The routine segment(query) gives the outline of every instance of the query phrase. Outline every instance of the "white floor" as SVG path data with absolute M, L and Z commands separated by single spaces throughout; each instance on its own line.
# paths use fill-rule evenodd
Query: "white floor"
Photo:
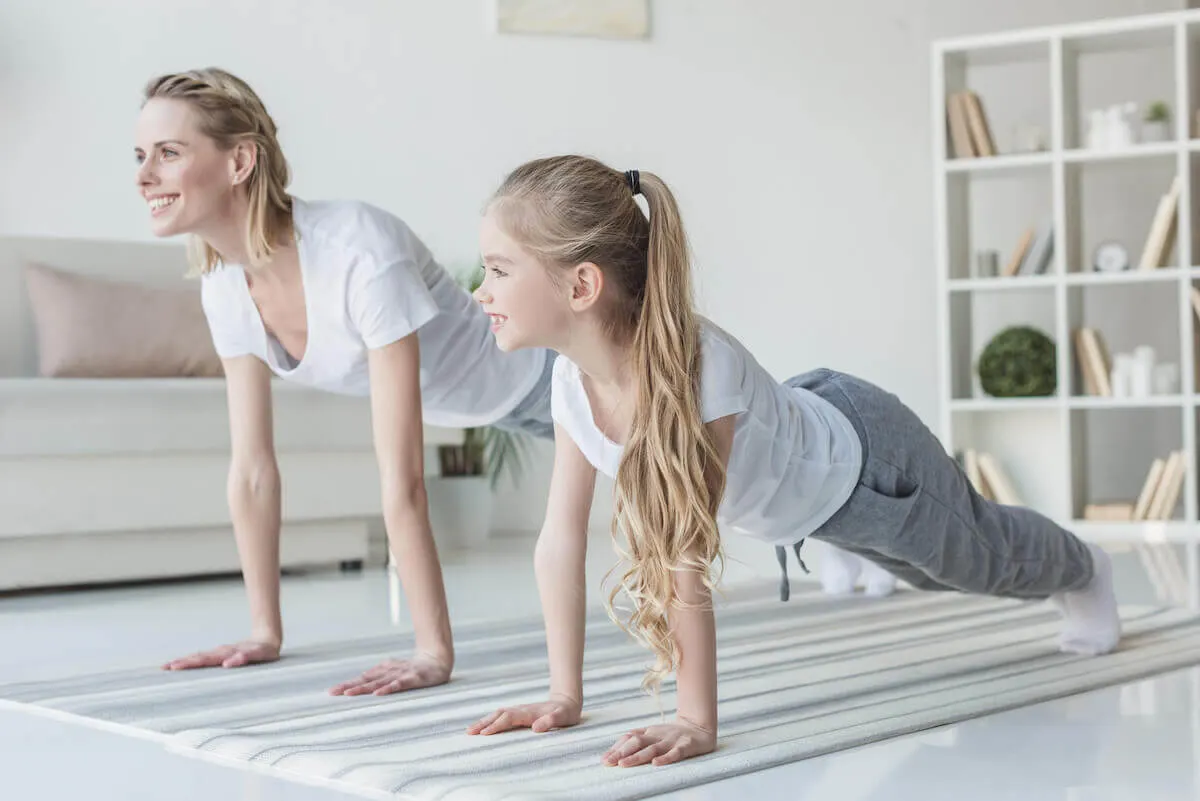
M 757 801 L 929 801 L 967 799 L 974 801 L 1192 801 L 1200 796 L 1200 667 L 1150 680 L 997 715 L 717 783 L 670 796 L 681 801 L 752 797 Z M 0 598 L 0 681 L 48 678 L 165 659 L 242 636 L 246 611 L 239 581 L 211 581 Z M 44 717 L 21 709 L 0 707 L 0 799 L 139 801 L 143 799 L 250 801 L 346 801 L 354 796 L 168 752 L 156 742 Z M 394 624 L 388 583 L 382 570 L 358 574 L 323 574 L 285 578 L 284 611 L 290 645 L 408 628 L 404 609 Z M 459 552 L 443 554 L 454 619 L 478 619 L 499 614 L 537 614 L 537 601 L 530 560 L 531 541 L 510 539 L 467 557 Z M 1150 591 L 1132 556 L 1118 556 L 1123 601 L 1148 602 Z M 608 565 L 607 543 L 598 540 L 588 567 L 594 588 Z M 730 580 L 744 580 L 752 571 L 732 568 Z

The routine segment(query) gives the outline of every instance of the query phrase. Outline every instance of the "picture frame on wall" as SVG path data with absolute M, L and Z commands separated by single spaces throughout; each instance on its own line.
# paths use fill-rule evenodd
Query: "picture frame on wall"
M 620 39 L 644 39 L 649 37 L 650 19 L 649 0 L 489 0 L 495 32 L 502 34 L 526 34 L 589 37 Z

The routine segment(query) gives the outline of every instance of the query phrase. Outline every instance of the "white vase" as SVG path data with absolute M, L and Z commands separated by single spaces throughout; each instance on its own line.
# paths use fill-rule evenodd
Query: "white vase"
M 490 535 L 492 519 L 493 497 L 490 486 L 490 479 L 486 476 L 455 476 L 451 477 L 431 477 L 426 480 L 430 522 L 435 541 L 440 549 L 469 549 L 486 544 Z

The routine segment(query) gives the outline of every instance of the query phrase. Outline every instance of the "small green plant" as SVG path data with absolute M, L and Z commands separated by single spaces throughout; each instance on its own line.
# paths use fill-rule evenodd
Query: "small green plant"
M 1168 122 L 1170 118 L 1170 110 L 1168 105 L 1162 101 L 1155 101 L 1149 105 L 1144 118 L 1146 122 Z
M 529 437 L 493 426 L 464 428 L 464 439 L 461 445 L 439 446 L 439 456 L 442 476 L 480 476 L 486 473 L 490 478 L 490 486 L 494 489 L 506 470 L 510 473 L 513 483 L 518 484 L 522 476 L 530 444 Z M 456 276 L 456 280 L 470 292 L 474 292 L 482 282 L 483 270 L 481 265 L 477 265 L 464 273 Z
M 1052 395 L 1056 388 L 1056 345 L 1045 333 L 1028 326 L 1012 326 L 1001 331 L 988 342 L 980 356 L 977 368 L 983 390 L 992 397 L 1031 397 Z

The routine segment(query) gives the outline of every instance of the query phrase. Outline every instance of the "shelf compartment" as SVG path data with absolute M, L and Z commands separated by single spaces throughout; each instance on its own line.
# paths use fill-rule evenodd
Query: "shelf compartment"
M 975 475 L 968 467 L 968 456 L 978 464 L 980 457 L 986 455 L 1001 472 L 1006 482 L 1016 494 L 1020 504 L 1060 520 L 1069 515 L 1069 488 L 1066 483 L 1067 467 L 1063 454 L 1064 418 L 1062 410 L 1056 407 L 1030 408 L 987 409 L 953 412 L 951 423 L 954 431 L 955 455 L 973 480 Z M 980 468 L 986 485 L 986 472 Z
M 1134 161 L 1085 162 L 1064 165 L 1064 201 L 1066 213 L 1066 268 L 1069 276 L 1101 276 L 1096 272 L 1097 252 L 1102 245 L 1117 245 L 1125 252 L 1125 269 L 1114 273 L 1127 279 L 1138 274 L 1150 275 L 1166 267 L 1178 267 L 1180 256 L 1177 233 L 1180 185 L 1174 184 L 1178 171 L 1178 155 L 1171 154 Z M 1151 252 L 1146 270 L 1139 269 L 1147 252 Z
M 1052 138 L 1050 46 L 1048 41 L 965 51 L 948 51 L 941 54 L 945 89 L 945 157 L 948 163 L 982 165 L 1014 157 L 1043 153 L 1049 150 Z M 1022 86 L 1022 92 L 1008 91 L 1012 85 Z
M 1140 145 L 1159 145 L 1161 141 L 1176 142 L 1177 127 L 1169 126 L 1162 137 L 1156 136 L 1155 126 L 1144 125 L 1144 118 L 1151 105 L 1158 102 L 1166 103 L 1173 121 L 1177 113 L 1175 26 L 1169 22 L 1161 25 L 1134 30 L 1065 36 L 1062 41 L 1062 82 L 1063 116 L 1062 147 L 1068 151 L 1087 150 L 1102 158 L 1105 152 L 1133 149 Z M 1134 105 L 1128 130 L 1115 139 L 1094 133 L 1093 113 L 1126 104 Z M 1100 126 L 1094 130 L 1107 131 L 1108 127 Z
M 1131 513 L 1128 520 L 1088 520 L 1088 522 L 1132 522 L 1155 460 L 1162 460 L 1150 494 L 1163 476 L 1162 467 L 1173 461 L 1172 453 L 1183 453 L 1183 422 L 1185 409 L 1178 407 L 1077 409 L 1070 411 L 1071 450 L 1072 518 L 1080 520 L 1087 519 L 1085 511 L 1089 505 L 1126 505 Z M 1181 482 L 1173 489 L 1174 501 L 1160 514 L 1154 504 L 1147 510 L 1152 520 L 1181 521 L 1185 505 Z
M 1094 405 L 1159 405 L 1171 402 L 1161 398 L 1180 394 L 1181 340 L 1179 326 L 1179 284 L 1174 282 L 1072 286 L 1067 289 L 1067 326 L 1070 339 L 1070 394 L 1073 399 L 1096 399 Z M 1123 381 L 1119 374 L 1137 369 L 1119 367 L 1122 361 L 1146 357 L 1155 365 L 1143 380 L 1132 378 Z M 1168 372 L 1174 368 L 1175 381 L 1160 386 L 1154 372 Z M 1083 331 L 1088 331 L 1095 348 L 1085 349 Z M 1103 375 L 1089 382 L 1087 373 Z M 1160 371 L 1157 365 L 1175 365 Z
M 947 245 L 950 262 L 949 278 L 953 280 L 1031 280 L 1053 275 L 1056 271 L 1053 241 L 1048 242 L 1044 250 L 1038 251 L 1038 239 L 1053 223 L 1053 176 L 1050 166 L 1035 166 L 1023 169 L 1000 172 L 960 172 L 945 174 L 947 205 Z M 990 253 L 990 265 L 984 260 Z
M 952 293 L 948 299 L 951 330 L 960 333 L 949 340 L 952 397 L 955 401 L 991 398 L 983 390 L 978 376 L 977 365 L 981 353 L 996 334 L 1011 326 L 1028 326 L 1039 330 L 1055 342 L 1057 360 L 1064 358 L 1063 343 L 1056 340 L 1056 289 L 1052 286 L 1018 289 L 1002 292 L 972 293 Z M 1056 386 L 1056 395 L 1062 392 L 1062 387 Z

